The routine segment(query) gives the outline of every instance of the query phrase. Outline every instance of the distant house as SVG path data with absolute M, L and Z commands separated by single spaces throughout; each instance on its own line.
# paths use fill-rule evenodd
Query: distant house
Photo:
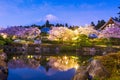
M 98 30 L 103 30 L 107 27 L 116 26 L 120 27 L 120 22 L 116 21 L 111 17 L 108 21 L 109 22 L 107 22 Z

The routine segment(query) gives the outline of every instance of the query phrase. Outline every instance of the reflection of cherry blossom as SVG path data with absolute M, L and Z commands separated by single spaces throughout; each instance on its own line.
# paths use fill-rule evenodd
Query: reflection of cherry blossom
M 28 58 L 25 56 L 20 56 L 22 57 L 18 59 L 17 60 L 14 56 L 13 59 L 8 62 L 8 66 L 11 68 L 26 68 L 24 67 L 33 68 L 38 68 L 40 66 L 39 61 L 36 60 L 32 58 Z
M 77 69 L 78 68 L 77 59 L 76 57 L 70 56 L 69 57 L 65 56 L 59 56 L 61 57 L 57 56 L 59 57 L 55 56 L 45 56 L 45 59 L 49 60 L 46 65 L 47 66 L 49 66 L 49 69 L 45 71 L 48 72 L 50 71 L 48 70 L 55 70 L 55 72 L 58 71 L 66 71 L 73 68 Z M 13 57 L 13 59 L 9 60 L 8 65 L 9 68 L 39 68 L 40 66 L 40 61 L 41 63 L 43 58 L 42 57 L 37 55 L 38 56 L 34 55 L 35 56 L 31 55 L 24 56 L 26 55 L 22 56 L 17 57 L 19 56 L 16 57 Z M 44 67 L 46 68 L 48 67 Z
M 74 58 L 63 56 L 65 57 L 50 57 L 49 60 L 48 65 L 55 69 L 63 71 L 65 71 L 72 68 L 77 68 L 78 65 Z

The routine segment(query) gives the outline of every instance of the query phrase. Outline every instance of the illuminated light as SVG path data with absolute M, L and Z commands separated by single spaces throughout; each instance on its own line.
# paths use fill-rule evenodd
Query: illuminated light
M 7 35 L 3 35 L 4 40 L 6 37 L 7 39 Z
M 17 57 L 13 57 L 14 61 L 16 58 Z
M 31 57 L 32 58 L 33 58 L 32 54 Z
M 64 58 L 65 59 L 67 59 L 66 55 Z
M 47 58 L 46 58 L 47 61 L 51 59 Z M 39 59 L 40 59 L 40 58 L 39 57 Z
M 2 33 L 0 34 L 4 39 L 8 37 L 7 36 L 5 33 Z
M 76 71 L 78 69 L 79 65 L 77 63 L 75 66 Z
M 19 57 L 16 58 L 19 59 Z
M 16 38 L 15 34 L 12 38 L 12 39 L 16 39 Z
M 64 62 L 67 64 L 68 64 L 68 61 Z
M 30 55 L 28 55 L 27 58 L 30 58 Z
M 77 29 L 73 32 L 77 35 L 79 34 L 79 33 Z
M 79 37 L 76 37 L 72 38 L 72 40 L 77 40 L 78 38 Z

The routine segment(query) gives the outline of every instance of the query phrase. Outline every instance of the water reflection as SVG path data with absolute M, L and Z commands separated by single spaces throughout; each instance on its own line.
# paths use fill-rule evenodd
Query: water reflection
M 29 56 L 25 55 L 27 56 L 18 56 L 20 57 L 16 56 L 12 56 L 14 57 L 10 60 L 9 59 L 8 66 L 10 68 L 27 68 L 25 67 L 32 68 L 36 68 L 40 66 L 39 61 L 35 60 L 35 58 L 30 57 L 32 58 L 26 58 Z
M 37 69 L 24 68 L 18 69 L 9 69 L 10 75 L 9 73 L 8 80 L 71 80 L 71 79 L 75 73 L 75 70 L 74 69 L 70 69 L 67 71 L 59 71 L 51 68 L 47 73 L 45 69 L 45 68 L 41 66 Z
M 9 71 L 8 80 L 71 80 L 75 72 L 75 68 L 79 67 L 78 66 L 77 61 L 77 57 L 71 56 L 49 56 L 33 55 L 22 55 L 20 56 L 12 56 L 8 63 Z
M 77 68 L 77 66 L 78 66 L 76 57 L 69 56 L 55 57 L 54 58 L 53 56 L 49 58 L 49 60 L 48 65 L 53 68 L 56 69 L 63 71 L 65 71 L 71 68 Z

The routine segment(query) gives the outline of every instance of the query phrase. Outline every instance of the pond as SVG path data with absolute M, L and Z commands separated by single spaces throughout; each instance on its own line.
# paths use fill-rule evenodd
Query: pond
M 75 70 L 73 69 L 71 69 L 67 71 L 61 71 L 53 69 L 52 68 L 48 71 L 46 71 L 44 67 L 40 66 L 40 67 L 36 69 L 28 68 L 21 68 L 13 69 L 9 68 L 9 71 L 8 80 L 71 80 L 75 72 Z
M 61 56 L 49 56 L 33 55 L 11 55 L 13 56 L 9 56 L 8 67 L 8 79 L 6 80 L 72 80 L 73 76 L 74 76 L 75 72 L 79 65 L 78 63 L 79 61 L 78 62 L 78 57 L 74 56 L 65 56 L 67 55 Z

